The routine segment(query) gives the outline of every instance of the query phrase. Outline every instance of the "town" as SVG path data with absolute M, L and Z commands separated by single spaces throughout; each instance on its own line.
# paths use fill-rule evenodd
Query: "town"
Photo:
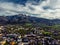
M 45 28 L 39 27 L 34 27 L 30 24 L 21 25 L 17 24 L 16 25 L 12 25 L 8 24 L 10 25 L 4 25 L 2 26 L 1 24 L 0 29 L 0 45 L 60 45 L 60 32 L 52 29 L 50 27 L 50 29 L 46 27 L 45 26 L 46 30 L 43 29 Z M 47 31 L 47 29 L 48 29 L 48 30 Z
M 0 45 L 60 45 L 60 0 L 0 0 Z

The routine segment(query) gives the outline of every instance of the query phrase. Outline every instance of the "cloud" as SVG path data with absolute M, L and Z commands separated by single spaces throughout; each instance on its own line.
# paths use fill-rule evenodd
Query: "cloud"
M 19 4 L 12 3 L 10 2 L 9 4 L 8 2 L 3 2 L 2 3 L 0 2 L 0 9 L 3 10 L 4 13 L 3 14 L 6 12 L 6 13 L 13 13 L 14 14 L 14 11 L 15 13 L 24 11 L 24 12 L 32 13 L 32 14 L 40 14 L 39 12 L 41 12 L 41 9 L 43 11 L 41 7 L 39 7 L 39 5 L 32 5 L 32 3 L 28 3 L 28 1 L 25 6 Z M 34 9 L 33 11 L 32 9 Z M 1 16 L 1 13 L 0 13 Z M 1 12 L 1 11 L 0 11 Z M 6 14 L 7 15 L 7 14 Z M 12 14 L 11 15 L 12 15 Z
M 36 3 L 35 1 L 34 4 L 33 3 L 32 1 L 32 3 L 28 1 L 27 2 L 26 4 L 25 2 L 25 6 L 20 4 L 16 4 L 11 2 L 0 2 L 0 15 L 13 15 L 21 13 L 27 13 L 29 15 L 38 17 L 42 18 L 53 19 L 60 19 L 60 0 L 43 0 L 45 1 L 40 0 L 38 4 L 36 5 L 33 5 Z M 53 2 L 54 2 L 54 3 L 53 4 Z

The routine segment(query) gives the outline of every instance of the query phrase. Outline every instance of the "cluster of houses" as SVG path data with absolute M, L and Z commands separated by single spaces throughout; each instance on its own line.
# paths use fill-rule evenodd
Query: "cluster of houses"
M 41 30 L 40 31 L 37 29 L 38 30 L 34 29 L 35 30 L 30 33 L 24 35 L 18 34 L 20 33 L 16 34 L 15 33 L 5 34 L 7 33 L 3 34 L 5 33 L 0 33 L 0 45 L 60 45 L 60 39 L 55 39 L 53 38 L 49 35 L 45 35 L 40 32 L 44 32 L 45 31 Z M 3 31 L 3 25 L 2 27 L 1 25 L 0 30 L 2 29 Z M 55 35 L 58 35 L 56 32 Z M 27 29 L 26 28 L 26 30 L 27 30 Z M 24 32 L 23 31 L 23 33 L 24 33 Z
M 53 37 L 40 35 L 32 34 L 27 34 L 23 36 L 22 36 L 18 34 L 11 34 L 3 35 L 5 34 L 0 34 L 0 45 L 6 45 L 4 44 L 9 45 L 60 45 L 60 40 L 56 39 L 51 38 Z

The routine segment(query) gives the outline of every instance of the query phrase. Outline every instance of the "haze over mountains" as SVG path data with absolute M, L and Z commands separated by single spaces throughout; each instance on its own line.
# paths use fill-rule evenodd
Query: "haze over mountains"
M 0 24 L 4 25 L 2 24 L 6 25 L 4 24 L 20 24 L 29 23 L 41 25 L 42 24 L 50 26 L 53 25 L 59 25 L 60 24 L 60 20 L 59 19 L 55 19 L 49 20 L 51 19 L 40 18 L 29 16 L 28 16 L 21 14 L 17 14 L 19 15 L 15 15 L 11 16 L 13 15 L 9 16 L 0 16 Z

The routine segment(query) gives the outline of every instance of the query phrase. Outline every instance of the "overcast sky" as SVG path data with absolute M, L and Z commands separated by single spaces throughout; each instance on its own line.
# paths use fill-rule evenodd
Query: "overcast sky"
M 55 18 L 60 19 L 60 0 L 0 0 L 0 13 L 1 17 L 3 15 L 13 15 L 21 13 L 25 13 L 29 15 L 43 18 L 52 19 L 57 19 Z

